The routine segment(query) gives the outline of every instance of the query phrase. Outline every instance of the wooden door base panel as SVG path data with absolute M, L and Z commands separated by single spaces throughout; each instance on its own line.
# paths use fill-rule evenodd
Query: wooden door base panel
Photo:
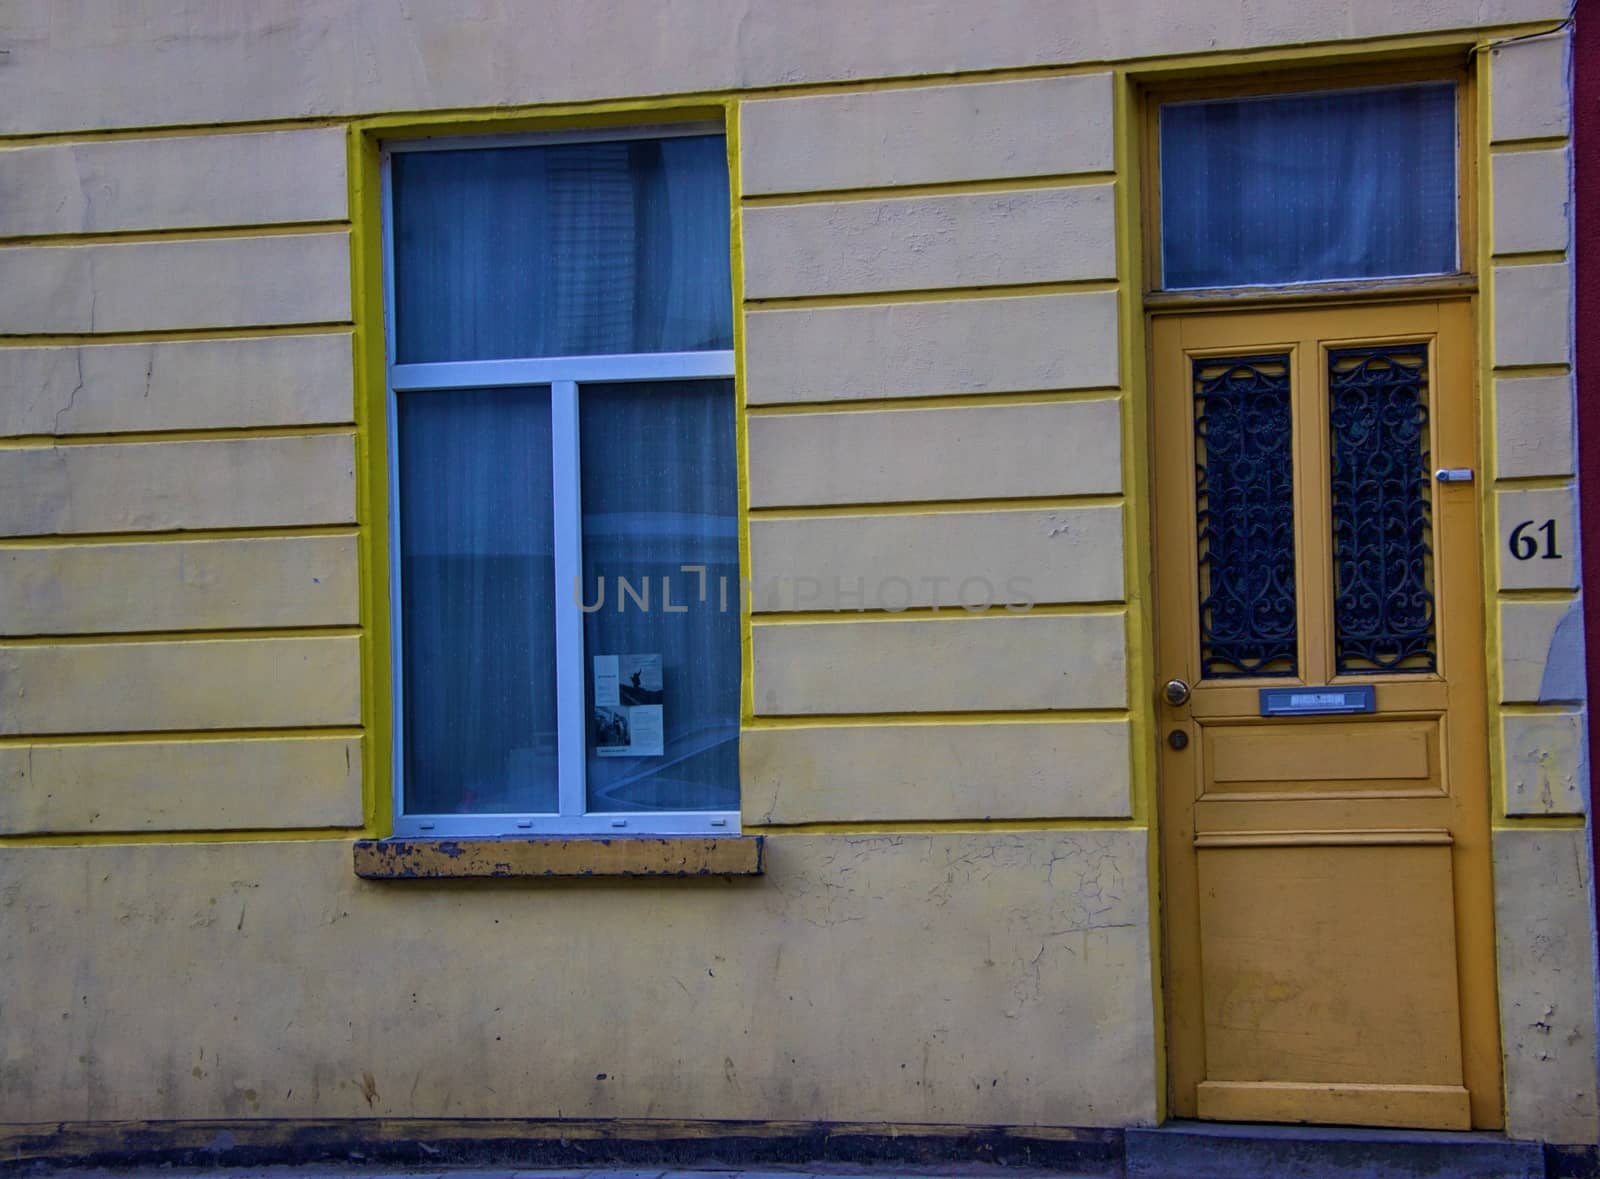
M 1472 1128 L 1468 1089 L 1457 1086 L 1205 1081 L 1198 1085 L 1198 1114 L 1203 1119 L 1226 1121 L 1270 1121 L 1466 1130 Z

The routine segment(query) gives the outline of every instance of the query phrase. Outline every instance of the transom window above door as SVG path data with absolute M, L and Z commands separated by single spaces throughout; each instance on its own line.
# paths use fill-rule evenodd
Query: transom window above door
M 1160 237 L 1158 287 L 1175 291 L 1454 274 L 1460 270 L 1458 86 L 1452 80 L 1389 86 L 1169 102 L 1159 106 Z

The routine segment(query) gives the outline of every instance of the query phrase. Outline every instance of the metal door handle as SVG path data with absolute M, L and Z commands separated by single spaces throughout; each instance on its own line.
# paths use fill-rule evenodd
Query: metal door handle
M 1189 685 L 1180 679 L 1174 679 L 1167 682 L 1164 689 L 1164 695 L 1167 702 L 1173 706 L 1180 706 L 1187 702 L 1190 696 L 1190 690 Z

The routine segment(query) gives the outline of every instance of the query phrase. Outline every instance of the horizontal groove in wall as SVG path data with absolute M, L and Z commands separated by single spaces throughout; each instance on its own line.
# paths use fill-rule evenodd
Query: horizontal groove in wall
M 1124 502 L 1121 494 L 1086 494 L 1080 496 L 1021 497 L 957 500 L 804 506 L 760 507 L 747 509 L 750 520 L 899 515 L 932 515 L 1019 509 L 1080 508 L 1086 507 L 1119 506 Z
M 353 417 L 349 422 L 279 426 L 250 426 L 186 430 L 176 429 L 59 435 L 25 435 L 0 438 L 0 449 L 44 449 L 86 445 L 123 444 L 277 438 L 346 434 L 355 432 Z
M 36 735 L 21 734 L 0 736 L 0 747 L 43 746 L 66 746 L 134 743 L 180 743 L 250 739 L 319 738 L 337 737 L 362 738 L 365 732 L 360 726 L 342 725 L 322 726 L 292 726 L 276 728 L 229 728 L 186 730 L 147 730 L 44 734 Z
M 976 620 L 995 617 L 1064 616 L 1122 614 L 1126 603 L 1120 600 L 1041 604 L 1009 609 L 1002 602 L 983 609 L 967 609 L 957 603 L 953 605 L 908 607 L 899 611 L 885 609 L 798 611 L 757 612 L 751 617 L 755 628 L 801 624 L 824 624 L 863 621 L 890 622 L 901 620 L 969 619 Z M 944 578 L 943 581 L 954 583 L 956 578 Z M 757 592 L 762 588 L 758 581 Z M 927 581 L 932 579 L 907 579 Z M 0 639 L 0 644 L 10 640 Z
M 363 633 L 361 625 L 330 625 L 324 626 L 233 628 L 167 631 L 74 633 L 25 636 L 0 636 L 0 648 L 153 643 L 200 641 L 229 641 L 259 639 L 360 637 Z
M 1086 279 L 1054 282 L 913 290 L 771 297 L 744 300 L 745 310 L 820 308 L 873 305 L 957 301 L 987 298 L 1007 298 L 1033 295 L 1114 292 L 1120 289 L 1118 281 L 1107 279 Z
M 0 847 L 58 847 L 133 844 L 147 845 L 192 844 L 239 842 L 296 842 L 310 840 L 354 840 L 369 831 L 363 823 L 346 827 L 316 827 L 298 828 L 189 830 L 173 831 L 105 832 L 0 836 Z
M 1497 476 L 1494 481 L 1494 485 L 1497 490 L 1552 490 L 1563 491 L 1570 490 L 1575 483 L 1572 475 L 1522 475 L 1520 476 Z
M 204 227 L 188 227 L 30 235 L 0 237 L 0 248 L 16 246 L 72 246 L 101 244 L 245 238 L 300 235 L 319 232 L 341 232 L 350 229 L 351 223 L 347 219 L 301 222 L 279 222 L 261 225 L 239 225 Z
M 1498 267 L 1513 267 L 1525 265 L 1556 264 L 1568 261 L 1568 253 L 1563 250 L 1549 250 L 1506 253 L 1497 253 L 1490 256 L 1493 264 Z
M 765 823 L 743 821 L 740 826 L 743 833 L 757 832 L 774 835 L 875 835 L 976 833 L 995 834 L 1010 832 L 1121 830 L 1143 830 L 1148 824 L 1132 819 L 1085 818 L 1062 816 L 1050 818 L 986 820 L 900 820 L 837 822 Z
M 1567 714 L 1584 707 L 1583 702 L 1566 701 L 1549 703 L 1527 702 L 1501 703 L 1495 706 L 1501 716 L 1546 716 Z
M 1525 816 L 1518 816 L 1497 812 L 1493 818 L 1491 828 L 1492 832 L 1538 829 L 1556 830 L 1583 829 L 1586 825 L 1586 818 L 1580 815 L 1562 816 L 1547 815 Z
M 1115 399 L 1122 395 L 1121 387 L 1106 386 L 1078 389 L 1023 392 L 994 392 L 867 398 L 832 401 L 783 402 L 747 406 L 747 413 L 753 417 L 790 416 L 832 412 L 852 412 L 878 410 L 979 407 L 1058 403 Z
M 375 135 L 389 128 L 414 128 L 427 122 L 479 121 L 489 114 L 497 127 L 518 121 L 597 118 L 632 109 L 659 118 L 678 108 L 719 105 L 731 99 L 758 100 L 828 94 L 929 88 L 959 83 L 1038 79 L 1102 73 L 1118 70 L 1166 78 L 1231 64 L 1249 66 L 1269 62 L 1278 67 L 1297 63 L 1396 58 L 1415 50 L 1439 52 L 1452 44 L 1484 43 L 1552 29 L 1556 22 L 1546 19 L 1507 24 L 1447 27 L 1428 32 L 1387 35 L 1351 42 L 1201 50 L 1182 54 L 1085 60 L 1064 65 L 1036 65 L 780 84 L 737 89 L 678 93 L 643 99 L 597 99 L 571 103 L 526 103 L 513 105 L 351 112 L 325 116 L 285 117 L 206 124 L 154 124 L 141 127 L 93 128 L 0 134 L 0 146 L 229 134 L 353 125 Z
M 258 527 L 155 531 L 150 532 L 134 531 L 106 533 L 57 534 L 0 538 L 0 552 L 6 549 L 69 546 L 74 547 L 101 544 L 133 544 L 211 540 L 345 536 L 358 536 L 360 526 L 353 524 L 333 524 L 329 525 L 289 525 Z
M 1546 136 L 1503 141 L 1490 143 L 1490 154 L 1513 154 L 1521 152 L 1560 149 L 1569 145 L 1570 139 L 1565 136 Z
M 1504 602 L 1548 602 L 1564 603 L 1576 600 L 1579 590 L 1571 588 L 1500 588 L 1497 597 Z
M 1086 709 L 1074 711 L 1023 710 L 1012 712 L 841 714 L 820 716 L 759 716 L 745 719 L 742 726 L 745 731 L 823 729 L 843 727 L 874 728 L 905 728 L 921 726 L 953 726 L 1027 725 L 1050 724 L 1068 726 L 1075 724 L 1096 724 L 1108 721 L 1129 721 L 1130 712 L 1119 709 Z
M 769 87 L 733 92 L 738 96 L 761 100 L 772 98 L 817 96 L 831 94 L 927 89 L 966 82 L 984 82 L 1033 80 L 1108 72 L 1115 65 L 1102 59 L 1062 65 L 999 67 L 983 70 L 921 74 L 916 76 L 895 76 L 850 80 L 834 80 L 797 84 L 777 84 Z
M 695 98 L 713 102 L 730 97 L 755 100 L 846 93 L 923 89 L 967 82 L 1020 81 L 1105 73 L 1120 69 L 1139 74 L 1177 74 L 1187 67 L 1209 71 L 1224 65 L 1285 67 L 1308 61 L 1324 62 L 1383 59 L 1405 62 L 1418 50 L 1443 56 L 1442 46 L 1465 48 L 1475 42 L 1500 40 L 1520 35 L 1554 31 L 1555 22 L 1548 18 L 1503 24 L 1454 26 L 1431 31 L 1378 35 L 1354 41 L 1292 45 L 1273 44 L 1246 48 L 1224 47 L 1176 54 L 1087 59 L 1070 63 L 988 67 L 968 70 L 781 83 L 666 98 L 689 105 Z M 455 108 L 440 115 L 469 114 L 477 108 Z M 588 106 L 600 105 L 605 100 L 593 100 Z M 537 106 L 512 109 L 537 110 Z
M 293 130 L 306 130 L 346 126 L 350 120 L 339 115 L 301 118 L 271 119 L 225 123 L 165 125 L 8 134 L 0 133 L 0 148 L 147 139 L 212 137 L 246 133 Z
M 1095 708 L 1074 710 L 1054 710 L 1032 709 L 1009 711 L 947 711 L 911 713 L 901 712 L 874 713 L 781 715 L 759 715 L 743 720 L 742 727 L 745 731 L 842 727 L 900 727 L 904 726 L 1015 723 L 1121 721 L 1130 719 L 1129 709 Z
M 1569 363 L 1551 363 L 1549 364 L 1500 365 L 1495 365 L 1492 370 L 1494 376 L 1536 377 L 1546 377 L 1567 376 L 1572 371 Z
M 0 331 L 0 348 L 15 347 L 50 347 L 99 344 L 177 342 L 192 340 L 217 340 L 269 336 L 349 333 L 354 321 L 335 321 L 326 323 L 249 325 L 221 328 L 165 329 L 92 333 L 6 334 Z
M 1009 178 L 967 180 L 813 191 L 798 193 L 769 193 L 742 197 L 744 208 L 758 208 L 904 198 L 939 195 L 990 194 L 1040 189 L 1072 187 L 1115 182 L 1115 171 L 1090 172 Z
M 1564 23 L 1552 17 L 1504 24 L 1449 26 L 1430 31 L 1383 35 L 1352 41 L 1202 50 L 1167 57 L 1131 58 L 1114 64 L 1134 67 L 1150 81 L 1175 81 L 1190 72 L 1200 72 L 1204 81 L 1217 65 L 1229 62 L 1277 70 L 1314 60 L 1330 65 L 1354 61 L 1370 65 L 1414 65 L 1418 54 L 1453 63 L 1459 52 L 1489 47 L 1493 43 L 1519 36 L 1533 36 L 1556 31 Z

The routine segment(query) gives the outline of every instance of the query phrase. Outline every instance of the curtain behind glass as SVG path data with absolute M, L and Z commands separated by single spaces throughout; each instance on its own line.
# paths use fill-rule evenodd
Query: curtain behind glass
M 397 357 L 399 363 L 732 348 L 732 302 L 728 246 L 729 204 L 725 141 L 720 135 L 432 152 L 396 152 L 392 163 Z
M 1172 289 L 1449 273 L 1458 269 L 1456 95 L 1453 83 L 1165 105 L 1160 116 L 1163 286 Z
M 580 385 L 579 398 L 583 525 L 583 600 L 587 608 L 604 602 L 584 616 L 586 696 L 590 720 L 585 751 L 589 811 L 604 812 L 662 809 L 737 810 L 740 660 L 737 488 L 733 390 L 731 381 Z M 617 705 L 597 702 L 595 657 L 616 658 L 623 679 Z M 659 748 L 653 744 L 655 719 L 635 712 L 659 706 L 662 732 Z M 683 565 L 705 566 L 703 601 L 700 573 L 683 571 Z M 659 655 L 655 681 L 647 659 Z M 631 743 L 644 752 L 619 752 Z M 643 674 L 630 683 L 630 668 Z M 622 578 L 634 592 L 624 596 Z
M 399 404 L 399 478 L 405 806 L 406 813 L 556 812 L 557 806 L 551 419 L 549 390 L 541 387 L 400 394 Z

